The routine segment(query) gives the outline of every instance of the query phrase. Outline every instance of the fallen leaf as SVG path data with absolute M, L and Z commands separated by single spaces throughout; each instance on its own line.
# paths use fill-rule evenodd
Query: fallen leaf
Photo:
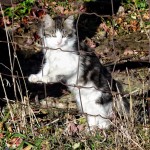
M 2 133 L 0 133 L 0 138 L 1 140 L 4 136 L 4 134 Z
M 107 32 L 109 28 L 105 23 L 101 23 L 100 26 L 100 28 L 105 29 L 103 30 Z
M 58 3 L 55 2 L 51 2 L 50 4 L 54 6 Z
M 143 19 L 148 20 L 150 19 L 150 14 L 146 13 L 143 14 Z
M 62 13 L 68 15 L 70 13 L 68 12 L 70 11 L 66 10 Z
M 3 122 L 0 122 L 0 130 L 2 130 L 3 126 Z
M 78 132 L 80 132 L 84 130 L 85 129 L 85 125 L 83 124 L 77 126 Z
M 78 130 L 76 124 L 72 122 L 71 121 L 68 125 L 68 131 L 70 132 L 67 132 L 71 134 L 69 135 L 71 135 L 75 134 Z
M 138 52 L 134 50 L 128 49 L 129 48 L 125 49 L 124 53 L 122 54 L 126 55 L 129 55 L 138 54 Z
M 123 21 L 123 19 L 122 18 L 118 18 L 116 21 L 117 21 L 117 24 L 121 24 Z
M 25 45 L 30 46 L 28 45 L 32 45 L 34 41 L 33 40 L 30 36 L 26 41 Z
M 38 10 L 36 13 L 37 17 L 41 18 L 45 15 L 45 11 L 43 10 Z
M 130 23 L 132 26 L 135 26 L 139 23 L 135 20 L 131 20 Z
M 82 4 L 79 9 L 81 12 L 86 12 L 86 7 Z
M 28 17 L 23 17 L 22 21 L 24 24 L 28 24 L 28 20 L 29 22 Z
M 22 140 L 20 137 L 15 137 L 11 139 L 6 143 L 8 148 L 16 148 L 21 144 Z
M 58 7 L 55 7 L 55 10 L 60 12 L 62 15 L 64 12 L 64 7 L 60 6 L 56 6 Z
M 86 39 L 86 43 L 89 47 L 94 48 L 96 47 L 96 45 L 93 40 L 92 40 L 88 38 Z

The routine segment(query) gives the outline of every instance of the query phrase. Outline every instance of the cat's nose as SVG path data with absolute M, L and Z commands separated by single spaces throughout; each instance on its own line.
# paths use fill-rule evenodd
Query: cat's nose
M 60 45 L 62 42 L 62 40 L 56 42 L 58 43 L 56 44 Z

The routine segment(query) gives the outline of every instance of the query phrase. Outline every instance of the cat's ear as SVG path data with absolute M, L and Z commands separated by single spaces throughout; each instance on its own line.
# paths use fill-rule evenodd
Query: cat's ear
M 43 18 L 42 22 L 43 21 L 44 28 L 46 28 L 51 27 L 54 21 L 53 20 L 50 16 L 51 15 L 46 14 Z
M 68 17 L 65 21 L 66 25 L 71 28 L 73 27 L 74 20 L 74 16 L 72 15 Z

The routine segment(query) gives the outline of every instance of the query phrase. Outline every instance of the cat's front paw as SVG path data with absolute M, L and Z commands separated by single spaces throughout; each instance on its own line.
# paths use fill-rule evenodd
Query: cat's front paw
M 43 83 L 50 83 L 52 81 L 50 77 L 48 76 L 43 76 L 41 80 L 42 80 Z
M 37 75 L 33 74 L 32 74 L 28 77 L 28 81 L 31 82 L 35 83 L 39 81 L 39 79 Z
M 111 123 L 111 121 L 110 120 L 107 120 L 103 121 L 102 122 L 100 121 L 98 125 L 99 128 L 102 129 L 108 129 L 110 127 Z

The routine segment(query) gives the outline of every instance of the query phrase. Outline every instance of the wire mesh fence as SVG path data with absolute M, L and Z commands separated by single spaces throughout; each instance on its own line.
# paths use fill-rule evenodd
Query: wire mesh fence
M 31 64 L 35 65 L 37 60 L 31 63 L 26 63 L 26 61 L 31 61 L 32 55 L 28 58 L 21 55 L 18 56 L 17 45 L 16 47 L 17 41 L 14 42 L 14 37 L 13 32 L 9 31 L 4 13 L 1 5 L 1 12 L 4 23 L 4 27 L 6 34 L 4 33 L 6 37 L 5 40 L 0 40 L 1 43 L 5 44 L 5 46 L 1 47 L 5 50 L 6 56 L 4 56 L 3 62 L 0 63 L 1 69 L 0 75 L 1 83 L 1 92 L 3 96 L 1 98 L 2 101 L 6 102 L 10 116 L 10 120 L 9 123 L 13 125 L 13 130 L 20 133 L 28 133 L 27 124 L 30 124 L 30 130 L 35 137 L 36 133 L 35 126 L 41 127 L 42 125 L 43 119 L 39 120 L 38 116 L 40 112 L 40 106 L 43 102 L 41 103 L 38 97 L 39 94 L 37 89 L 39 87 L 41 91 L 42 98 L 45 103 L 44 110 L 48 110 L 49 114 L 51 114 L 51 118 L 48 115 L 46 123 L 43 123 L 45 125 L 52 125 L 54 128 L 60 126 L 56 123 L 66 120 L 66 127 L 65 133 L 69 134 L 76 133 L 80 131 L 80 126 L 74 126 L 77 128 L 73 130 L 70 122 L 74 122 L 74 116 L 72 120 L 72 118 L 62 119 L 64 114 L 70 114 L 75 111 L 68 107 L 70 102 L 67 102 L 66 107 L 59 108 L 59 102 L 56 102 L 57 98 L 53 99 L 49 98 L 49 88 L 49 87 L 56 82 L 51 82 L 47 84 L 41 82 L 40 85 L 36 85 L 28 82 L 28 78 L 31 72 L 38 72 L 34 70 L 34 66 L 30 66 Z M 86 112 L 85 113 L 82 99 L 81 90 L 86 90 L 90 92 L 94 90 L 111 94 L 113 97 L 113 106 L 114 116 L 106 118 L 100 114 L 95 115 L 96 117 L 100 117 L 109 120 L 118 133 L 114 134 L 117 135 L 122 136 L 122 141 L 127 138 L 128 147 L 130 144 L 134 147 L 138 147 L 140 149 L 144 149 L 144 140 L 140 143 L 141 138 L 139 138 L 137 134 L 130 134 L 130 132 L 135 133 L 135 117 L 138 121 L 138 116 L 135 114 L 142 109 L 143 116 L 142 117 L 142 128 L 146 130 L 150 126 L 148 125 L 149 119 L 148 115 L 150 107 L 149 100 L 149 85 L 150 81 L 149 76 L 150 52 L 150 46 L 148 46 L 149 50 L 147 50 L 148 57 L 144 58 L 144 62 L 146 62 L 147 68 L 144 73 L 146 74 L 146 80 L 142 75 L 140 81 L 140 87 L 133 90 L 131 88 L 132 73 L 134 74 L 136 73 L 131 70 L 125 67 L 124 71 L 126 75 L 125 77 L 127 81 L 128 85 L 127 85 L 129 93 L 127 94 L 122 93 L 119 89 L 114 92 L 111 89 L 113 81 L 111 78 L 111 82 L 107 81 L 111 90 L 103 90 L 95 85 L 84 86 L 84 84 L 80 84 L 80 80 L 81 60 L 85 57 L 94 57 L 98 58 L 100 56 L 99 52 L 93 51 L 87 52 L 83 50 L 80 45 L 80 35 L 81 35 L 79 27 L 82 28 L 82 23 L 79 25 L 80 20 L 83 15 L 88 16 L 97 16 L 95 17 L 103 21 L 103 17 L 111 18 L 112 23 L 111 28 L 107 29 L 104 27 L 103 30 L 107 30 L 106 33 L 112 29 L 111 44 L 111 49 L 113 50 L 113 54 L 114 60 L 112 70 L 112 75 L 116 74 L 115 73 L 115 68 L 119 62 L 123 59 L 127 60 L 130 59 L 130 56 L 124 56 L 122 59 L 120 54 L 118 57 L 117 50 L 115 40 L 115 27 L 114 20 L 116 20 L 116 14 L 115 10 L 113 6 L 114 4 L 113 0 L 111 0 L 109 4 L 111 4 L 111 15 L 101 15 L 96 12 L 75 12 L 72 14 L 77 16 L 75 27 L 77 38 L 77 51 L 67 51 L 60 48 L 58 49 L 49 49 L 49 47 L 42 46 L 44 45 L 43 39 L 41 39 L 42 47 L 40 44 L 37 47 L 40 49 L 45 49 L 45 54 L 48 51 L 60 51 L 64 53 L 73 53 L 74 55 L 78 55 L 77 70 L 77 74 L 75 83 L 71 84 L 61 81 L 59 81 L 62 85 L 73 88 L 77 89 L 79 95 L 79 99 L 81 106 L 81 112 L 72 115 L 75 116 L 78 114 L 85 116 L 86 119 L 87 116 L 95 116 Z M 117 119 L 115 114 L 118 110 L 117 101 L 122 101 L 123 97 L 128 97 L 130 104 L 130 113 L 128 118 L 125 111 L 123 111 L 123 115 L 120 113 L 117 114 Z M 140 17 L 140 22 L 144 24 L 138 7 L 136 3 L 133 4 L 137 12 Z M 148 31 L 144 25 L 143 31 L 145 32 L 149 45 L 150 45 L 150 39 Z M 56 115 L 55 112 L 56 110 L 62 112 L 62 108 L 65 108 L 64 113 Z M 40 60 L 40 64 L 44 65 L 44 54 Z M 5 113 L 1 113 L 3 120 L 5 117 Z M 35 88 L 34 95 L 32 98 L 32 91 Z M 135 109 L 139 103 L 141 108 Z M 1 58 L 4 55 L 2 50 L 1 53 Z M 30 67 L 30 71 L 24 72 Z M 139 63 L 143 64 L 142 63 L 141 59 L 139 59 Z M 27 41 L 23 42 L 23 46 L 27 43 L 25 42 Z M 133 97 L 134 97 L 139 101 L 135 101 Z M 106 140 L 106 135 L 102 143 Z M 33 99 L 34 103 L 35 104 L 31 104 Z M 74 99 L 73 97 L 66 99 Z M 24 65 L 29 64 L 28 67 Z M 116 77 L 119 73 L 117 71 Z M 137 58 L 132 61 L 138 60 Z M 115 140 L 118 140 L 115 136 Z M 120 147 L 119 143 L 117 146 Z M 91 32 L 87 30 L 86 32 Z M 87 41 L 84 39 L 85 43 Z M 5 64 L 6 60 L 8 62 Z M 63 107 L 65 105 L 62 103 Z M 55 114 L 57 117 L 55 119 Z M 52 90 L 53 86 L 50 90 Z M 36 105 L 36 107 L 32 106 Z

